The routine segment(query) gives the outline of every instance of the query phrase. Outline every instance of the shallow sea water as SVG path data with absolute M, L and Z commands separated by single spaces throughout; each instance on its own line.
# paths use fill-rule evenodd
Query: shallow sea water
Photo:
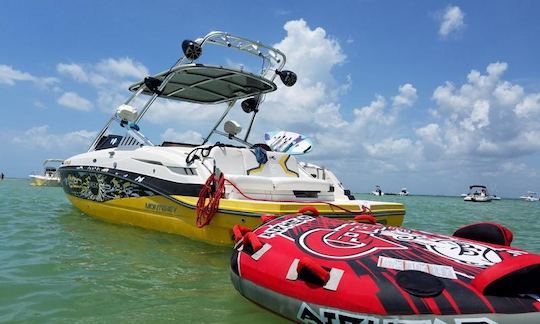
M 96 220 L 81 213 L 68 202 L 60 188 L 42 188 L 30 186 L 27 180 L 7 179 L 0 182 L 0 322 L 103 323 L 157 323 L 166 322 L 189 323 L 276 323 L 284 320 L 246 300 L 236 292 L 229 280 L 229 266 L 230 248 L 214 246 L 177 236 L 148 231 L 132 227 L 113 225 Z M 380 197 L 358 194 L 357 198 L 404 202 L 407 208 L 405 226 L 449 235 L 458 227 L 468 223 L 485 220 L 499 222 L 510 228 L 514 233 L 514 246 L 540 253 L 540 203 L 529 203 L 517 200 L 503 200 L 490 203 L 467 203 L 458 197 L 411 196 L 407 197 L 391 196 Z

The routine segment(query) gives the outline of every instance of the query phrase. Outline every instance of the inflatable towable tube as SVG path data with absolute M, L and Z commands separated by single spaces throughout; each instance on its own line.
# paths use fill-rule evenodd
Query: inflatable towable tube
M 386 225 L 349 222 L 301 213 L 277 218 L 267 217 L 268 222 L 254 230 L 236 226 L 235 235 L 238 241 L 231 257 L 231 278 L 235 287 L 242 295 L 261 306 L 294 321 L 307 323 L 432 324 L 459 323 L 463 324 L 486 323 L 540 323 L 540 256 L 511 246 L 512 232 L 499 224 L 481 223 L 459 229 L 453 237 Z M 490 243 L 486 241 L 496 241 L 505 245 Z M 371 220 L 359 216 L 359 220 Z

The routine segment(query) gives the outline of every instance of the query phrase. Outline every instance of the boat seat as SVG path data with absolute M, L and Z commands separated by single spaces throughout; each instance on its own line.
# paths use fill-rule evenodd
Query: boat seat
M 248 175 L 250 176 L 242 175 L 226 175 L 225 176 L 242 190 L 282 191 L 309 191 L 328 192 L 330 188 L 330 184 L 325 181 L 316 179 L 302 178 L 278 177 L 269 177 Z
M 230 174 L 225 174 L 225 177 L 232 182 L 242 190 L 250 191 L 254 190 L 261 191 L 274 191 L 274 186 L 271 178 L 266 177 L 256 176 L 236 175 Z
M 251 150 L 245 149 L 247 150 L 242 150 L 243 157 L 247 175 L 253 175 L 269 177 L 287 177 L 296 178 L 299 176 L 298 165 L 296 158 L 285 153 L 269 151 L 266 152 L 268 160 L 265 164 L 260 164 L 257 161 L 255 156 Z
M 209 157 L 214 159 L 216 165 L 226 176 L 233 175 L 246 175 L 246 169 L 244 161 L 244 155 L 243 151 L 247 151 L 247 149 L 242 149 L 227 147 L 215 147 L 210 151 Z
M 295 157 L 285 153 L 266 151 L 268 161 L 262 165 L 258 162 L 252 149 L 231 147 L 214 147 L 208 156 L 215 161 L 216 165 L 226 176 L 233 175 L 243 175 L 267 177 L 282 177 L 299 178 L 298 162 Z
M 283 177 L 273 178 L 272 177 L 272 181 L 276 190 L 282 191 L 289 190 L 315 191 L 324 192 L 328 192 L 330 189 L 330 183 L 323 180 L 316 179 Z

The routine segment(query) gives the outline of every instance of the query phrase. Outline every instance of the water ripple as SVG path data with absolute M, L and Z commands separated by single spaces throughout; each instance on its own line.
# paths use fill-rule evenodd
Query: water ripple
M 282 319 L 248 302 L 235 291 L 230 282 L 228 268 L 230 249 L 213 246 L 176 236 L 147 231 L 131 227 L 107 224 L 85 216 L 68 203 L 60 188 L 39 188 L 29 186 L 26 180 L 9 180 L 0 183 L 0 291 L 0 322 L 102 323 L 107 322 L 192 322 L 205 323 L 228 322 L 240 323 L 263 322 L 282 322 Z M 467 204 L 457 197 L 381 197 L 403 201 L 407 206 L 406 226 L 449 234 L 459 226 L 476 221 L 485 220 L 501 222 L 514 231 L 516 246 L 540 252 L 539 230 L 540 204 L 529 204 L 519 201 L 502 201 L 489 204 Z

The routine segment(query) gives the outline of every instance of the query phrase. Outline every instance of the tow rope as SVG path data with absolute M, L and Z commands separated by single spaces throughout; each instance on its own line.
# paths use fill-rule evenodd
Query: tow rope
M 311 204 L 316 203 L 324 204 L 344 211 L 350 214 L 354 214 L 358 213 L 340 206 L 326 201 L 317 200 L 313 201 L 289 200 L 275 200 L 251 197 L 246 194 L 234 183 L 228 179 L 227 180 L 222 172 L 216 182 L 216 174 L 212 173 L 208 178 L 199 193 L 199 197 L 196 206 L 196 210 L 197 216 L 196 223 L 199 228 L 203 227 L 209 224 L 217 212 L 219 207 L 220 200 L 225 193 L 225 182 L 229 184 L 238 191 L 238 193 L 248 200 L 270 202 L 295 203 Z M 372 213 L 368 206 L 362 205 L 361 210 L 362 215 Z
M 201 228 L 209 224 L 216 213 L 218 209 L 220 200 L 225 191 L 224 183 L 225 179 L 223 173 L 220 176 L 217 180 L 217 182 L 214 172 L 206 181 L 199 193 L 199 196 L 196 207 L 196 211 L 197 215 L 196 224 L 199 228 Z M 213 191 L 213 184 L 215 187 Z

